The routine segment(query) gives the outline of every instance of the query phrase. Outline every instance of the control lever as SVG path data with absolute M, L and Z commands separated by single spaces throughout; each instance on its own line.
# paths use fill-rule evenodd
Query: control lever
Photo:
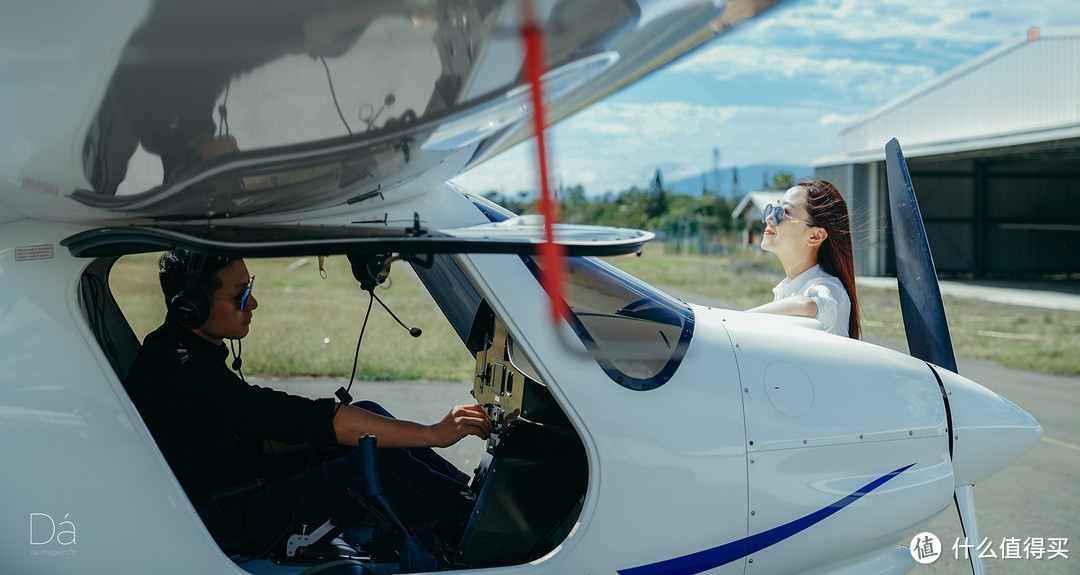
M 400 553 L 399 573 L 413 573 L 434 571 L 439 568 L 438 560 L 422 546 L 417 536 L 411 534 L 383 493 L 383 488 L 379 478 L 376 448 L 376 438 L 371 435 L 365 435 L 358 440 L 358 449 L 360 453 L 362 471 L 360 477 L 361 495 L 376 507 L 387 518 L 402 537 Z
M 376 506 L 381 514 L 388 519 L 403 538 L 409 537 L 410 533 L 385 497 L 378 473 L 378 466 L 376 450 L 376 436 L 366 435 L 359 439 L 358 444 L 362 466 L 360 479 L 361 489 L 361 495 Z

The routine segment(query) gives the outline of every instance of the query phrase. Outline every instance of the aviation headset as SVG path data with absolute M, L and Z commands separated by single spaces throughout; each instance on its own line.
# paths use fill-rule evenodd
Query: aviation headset
M 178 323 L 185 328 L 192 329 L 200 327 L 209 318 L 209 302 L 207 296 L 198 285 L 201 274 L 205 266 L 205 256 L 189 251 L 189 258 L 186 273 L 187 280 L 184 287 L 168 301 L 168 311 Z

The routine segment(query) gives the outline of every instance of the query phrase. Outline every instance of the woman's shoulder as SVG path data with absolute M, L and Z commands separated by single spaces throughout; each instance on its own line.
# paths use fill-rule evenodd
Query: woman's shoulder
M 838 278 L 828 273 L 819 265 L 815 265 L 801 274 L 794 280 L 790 283 L 797 285 L 800 291 L 804 291 L 816 286 L 826 285 L 830 287 L 835 287 L 843 289 L 843 284 Z
M 837 277 L 827 272 L 819 265 L 815 265 L 813 269 L 816 271 L 815 280 L 818 283 L 826 283 L 833 284 L 837 286 L 843 287 L 841 280 Z
M 841 281 L 836 277 L 826 272 L 817 265 L 804 272 L 798 279 L 798 285 L 795 294 L 809 296 L 816 299 L 823 298 L 846 302 L 849 298 Z

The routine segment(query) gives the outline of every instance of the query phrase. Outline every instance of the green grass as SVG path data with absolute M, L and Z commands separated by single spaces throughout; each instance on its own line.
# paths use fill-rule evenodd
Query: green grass
M 776 257 L 760 257 L 750 252 L 722 257 L 710 257 L 682 254 L 664 254 L 662 248 L 647 249 L 640 257 L 626 257 L 606 258 L 610 263 L 655 286 L 673 291 L 701 295 L 731 304 L 738 309 L 753 307 L 772 300 L 772 289 L 783 276 L 783 271 Z
M 353 279 L 345 256 L 327 259 L 327 279 L 320 278 L 315 259 L 289 270 L 297 259 L 248 260 L 249 270 L 258 277 L 255 292 L 259 301 L 250 335 L 244 340 L 245 373 L 266 376 L 349 376 L 368 298 Z M 409 266 L 394 263 L 391 287 L 375 291 L 408 325 L 421 327 L 425 335 L 415 340 L 375 303 L 360 351 L 357 377 L 365 380 L 402 379 L 467 381 L 472 377 L 473 359 Z M 946 312 L 957 354 L 1027 370 L 1080 375 L 1080 313 L 1046 310 L 945 298 Z M 665 254 L 662 246 L 654 246 L 640 257 L 622 256 L 609 261 L 648 282 L 687 298 L 692 293 L 726 302 L 740 310 L 772 300 L 771 288 L 783 277 L 776 257 L 752 253 L 721 257 Z M 161 323 L 165 311 L 156 276 L 156 255 L 127 256 L 115 265 L 111 278 L 112 290 L 140 340 Z M 904 333 L 896 290 L 859 289 L 864 335 L 903 341 Z
M 957 355 L 984 360 L 1019 369 L 1041 372 L 1076 375 L 1080 373 L 1080 312 L 1041 309 L 951 298 L 946 296 L 944 302 L 954 348 Z M 871 334 L 898 340 L 904 340 L 903 324 L 896 292 L 883 290 L 860 290 L 861 308 L 865 316 L 864 331 Z

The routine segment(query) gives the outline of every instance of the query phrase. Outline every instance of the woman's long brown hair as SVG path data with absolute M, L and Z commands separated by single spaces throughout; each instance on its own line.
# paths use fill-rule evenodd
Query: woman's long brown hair
M 837 189 L 828 181 L 818 178 L 808 178 L 799 181 L 798 185 L 806 191 L 806 207 L 813 225 L 823 228 L 827 233 L 827 237 L 818 250 L 818 263 L 824 271 L 838 278 L 846 289 L 851 305 L 849 320 L 849 336 L 855 340 L 861 337 L 860 318 L 856 291 L 852 244 L 847 204 Z

